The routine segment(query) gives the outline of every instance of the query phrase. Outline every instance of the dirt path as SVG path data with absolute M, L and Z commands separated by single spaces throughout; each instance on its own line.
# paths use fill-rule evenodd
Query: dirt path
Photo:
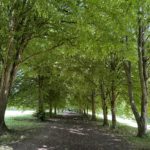
M 46 123 L 45 122 L 45 127 L 43 127 L 37 130 L 37 129 L 33 130 L 28 133 L 27 138 L 26 138 L 19 142 L 8 145 L 14 149 L 12 150 L 133 150 L 133 148 L 124 140 L 121 137 L 117 136 L 105 131 L 104 129 L 100 129 L 98 126 L 86 121 L 77 120 L 61 119 L 53 119 Z

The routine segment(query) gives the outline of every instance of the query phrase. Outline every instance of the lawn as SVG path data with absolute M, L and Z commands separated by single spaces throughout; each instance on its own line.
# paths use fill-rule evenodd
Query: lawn
M 19 115 L 19 114 L 16 116 L 12 115 L 10 116 L 6 116 L 5 121 L 6 119 L 6 123 L 9 129 L 10 129 L 10 133 L 6 133 L 0 137 L 0 144 L 8 144 L 12 142 L 15 142 L 22 139 L 26 138 L 24 134 L 27 132 L 33 131 L 32 130 L 43 126 L 43 123 L 39 122 L 32 114 Z

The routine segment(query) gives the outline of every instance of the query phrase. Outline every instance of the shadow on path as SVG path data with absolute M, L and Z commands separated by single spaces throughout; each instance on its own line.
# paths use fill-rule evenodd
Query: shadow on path
M 41 128 L 36 129 L 31 132 L 29 136 L 21 141 L 14 143 L 10 145 L 13 149 L 14 150 L 133 150 L 133 147 L 126 142 L 128 141 L 126 141 L 120 137 L 108 132 L 104 129 L 102 129 L 98 126 L 91 122 L 84 120 L 82 120 L 79 116 L 75 117 L 74 115 L 73 119 L 71 118 L 65 118 L 49 119 L 49 121 L 45 123 L 45 126 Z

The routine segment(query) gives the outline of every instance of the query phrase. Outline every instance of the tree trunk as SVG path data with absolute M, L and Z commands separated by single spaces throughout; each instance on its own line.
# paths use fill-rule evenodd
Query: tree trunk
M 102 82 L 100 89 L 101 91 L 102 108 L 103 112 L 103 126 L 109 126 L 108 117 L 108 112 L 107 107 L 106 96 L 104 86 Z
M 138 136 L 144 136 L 147 132 L 147 112 L 148 96 L 148 87 L 147 80 L 148 82 L 147 60 L 145 48 L 145 38 L 144 40 L 145 33 L 144 35 L 145 30 L 141 19 L 139 16 L 138 20 L 139 26 L 138 43 L 138 65 L 139 73 L 141 88 L 141 94 L 142 92 L 141 101 L 141 126 L 139 130 Z
M 57 108 L 55 104 L 54 109 L 54 114 L 57 115 Z
M 88 114 L 89 109 L 87 105 L 87 112 L 86 112 L 88 116 Z
M 84 107 L 83 111 L 83 115 L 86 116 L 86 111 Z
M 7 103 L 7 99 L 2 97 L 5 95 L 1 95 L 0 98 L 0 134 L 1 134 L 6 131 L 8 130 L 8 129 L 5 123 L 5 114 Z
M 52 102 L 49 102 L 49 116 L 52 117 Z
M 37 115 L 38 119 L 40 119 L 42 121 L 46 120 L 45 119 L 44 105 L 43 94 L 42 87 L 43 89 L 43 77 L 39 75 L 38 78 L 38 83 L 39 93 L 38 106 L 38 117 Z
M 142 137 L 146 134 L 145 122 L 144 124 L 143 121 L 143 120 L 139 113 L 137 108 L 135 102 L 133 94 L 133 85 L 131 75 L 131 62 L 127 61 L 129 62 L 124 63 L 124 66 L 126 74 L 128 85 L 128 92 L 131 108 L 137 123 L 138 127 L 138 132 L 137 136 Z
M 116 127 L 116 96 L 115 91 L 115 87 L 114 83 L 115 85 L 114 81 L 112 81 L 111 90 L 111 107 L 112 121 L 112 129 L 115 129 Z
M 96 119 L 95 106 L 95 91 L 93 90 L 91 95 L 92 105 L 92 120 L 95 121 Z
M 7 67 L 3 68 L 2 79 L 1 77 L 0 93 L 0 132 L 2 132 L 6 130 L 8 130 L 8 129 L 5 123 L 5 113 L 7 106 L 8 99 L 11 89 L 12 84 L 14 79 L 16 75 L 15 73 L 16 73 L 17 66 L 14 66 L 13 63 L 7 64 L 6 62 L 5 66 Z

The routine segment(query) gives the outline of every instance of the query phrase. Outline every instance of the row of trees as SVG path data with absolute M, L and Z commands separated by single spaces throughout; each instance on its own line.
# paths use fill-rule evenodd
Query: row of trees
M 148 102 L 148 92 L 149 38 L 149 10 L 150 2 L 147 0 L 131 0 L 127 1 L 123 0 L 116 1 L 98 0 L 76 0 L 71 2 L 67 0 L 57 1 L 23 0 L 8 1 L 2 0 L 0 3 L 0 10 L 1 14 L 0 31 L 1 36 L 0 45 L 1 62 L 0 71 L 0 131 L 7 130 L 4 119 L 5 112 L 9 98 L 11 105 L 23 106 L 37 108 L 40 117 L 43 119 L 44 109 L 50 108 L 50 114 L 53 108 L 64 108 L 68 106 L 78 109 L 85 114 L 88 110 L 92 111 L 92 119 L 96 119 L 96 112 L 102 110 L 104 118 L 103 123 L 104 127 L 108 125 L 108 110 L 112 115 L 112 128 L 116 128 L 116 114 L 121 106 L 123 115 L 131 107 L 132 113 L 138 125 L 138 136 L 142 137 L 147 134 Z

